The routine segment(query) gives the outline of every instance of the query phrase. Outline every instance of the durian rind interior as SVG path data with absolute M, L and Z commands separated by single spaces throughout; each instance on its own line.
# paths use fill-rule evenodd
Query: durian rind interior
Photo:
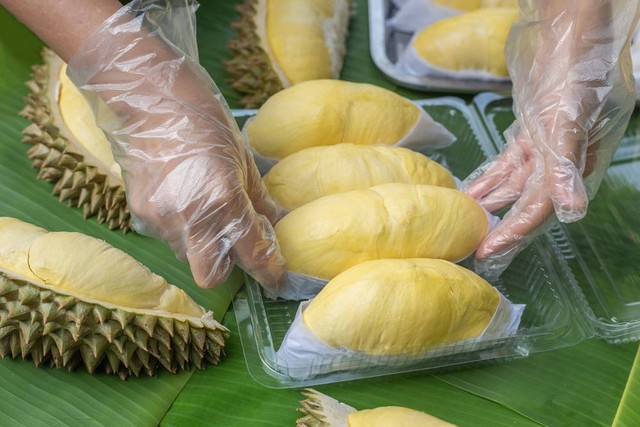
M 485 212 L 475 200 L 458 190 L 427 185 L 420 185 L 393 183 L 380 185 L 364 190 L 356 190 L 322 197 L 306 204 L 289 213 L 275 225 L 275 231 L 288 267 L 292 271 L 328 280 L 352 266 L 368 260 L 391 258 L 436 258 L 457 261 L 469 255 L 483 239 L 488 228 L 488 220 Z
M 416 35 L 411 42 L 420 57 L 430 64 L 443 69 L 455 71 L 485 71 L 498 77 L 508 77 L 508 71 L 505 62 L 504 50 L 506 41 L 510 28 L 518 20 L 519 13 L 518 9 L 506 8 L 491 8 L 479 10 L 440 20 L 427 27 Z
M 280 159 L 306 148 L 347 143 L 365 145 L 395 145 L 415 127 L 421 114 L 420 108 L 404 98 L 388 90 L 368 84 L 331 80 L 316 80 L 297 84 L 276 94 L 269 99 L 246 126 L 247 137 L 252 147 L 261 155 L 276 159 Z
M 292 210 L 320 197 L 352 190 L 366 189 L 379 184 L 393 183 L 425 184 L 452 188 L 456 187 L 455 179 L 447 169 L 420 153 L 401 147 L 359 145 L 344 143 L 331 146 L 324 146 L 307 148 L 282 159 L 264 176 L 264 182 L 271 196 L 286 209 Z
M 104 133 L 96 124 L 93 111 L 81 92 L 68 77 L 66 73 L 67 65 L 58 58 L 59 62 L 55 62 L 49 66 L 59 64 L 58 77 L 58 94 L 57 98 L 59 111 L 66 127 L 73 137 L 72 139 L 82 148 L 84 156 L 92 159 L 94 164 L 107 173 L 116 184 L 124 185 L 120 167 L 116 162 L 110 147 L 110 144 Z
M 373 355 L 420 354 L 435 346 L 476 337 L 482 334 L 491 320 L 497 308 L 500 298 L 495 288 L 471 271 L 447 261 L 431 259 L 387 259 L 366 262 L 356 265 L 331 280 L 311 302 L 302 314 L 304 324 L 322 341 L 335 348 L 343 347 Z
M 109 307 L 118 307 L 147 312 L 161 312 L 199 318 L 205 314 L 205 310 L 178 288 L 167 283 L 165 279 L 155 274 L 129 255 L 103 241 L 79 233 L 69 232 L 50 232 L 12 218 L 0 218 L 0 270 L 9 276 L 21 278 L 37 284 L 42 284 L 61 293 L 92 302 L 99 302 Z M 17 238 L 19 232 L 28 238 L 23 240 Z
M 160 365 L 171 372 L 192 367 L 204 368 L 207 362 L 215 364 L 219 362 L 227 330 L 213 318 L 213 313 L 198 305 L 181 290 L 171 285 L 126 254 L 96 239 L 76 233 L 50 232 L 13 218 L 0 218 L 0 347 L 0 357 L 31 358 L 37 366 L 44 363 L 73 370 L 82 363 L 90 373 L 102 367 L 108 373 L 118 374 L 122 378 L 143 372 L 153 376 Z
M 349 0 L 260 0 L 257 18 L 261 18 L 260 8 L 264 8 L 265 21 L 263 33 L 261 21 L 256 25 L 263 38 L 263 42 L 273 60 L 275 70 L 280 75 L 285 87 L 305 81 L 330 78 L 338 78 L 342 65 L 349 13 Z
M 131 219 L 125 196 L 124 184 L 119 166 L 114 160 L 109 143 L 103 132 L 97 127 L 92 110 L 79 91 L 66 76 L 66 64 L 51 50 L 44 48 L 41 53 L 45 64 L 32 66 L 32 79 L 26 83 L 31 91 L 25 98 L 25 108 L 19 113 L 33 123 L 23 130 L 24 142 L 32 145 L 27 154 L 34 167 L 38 169 L 38 178 L 53 184 L 53 194 L 70 206 L 81 208 L 85 218 L 96 216 L 99 223 L 107 223 L 110 229 L 119 228 L 127 232 L 131 227 Z
M 454 425 L 426 413 L 408 408 L 395 406 L 387 406 L 353 412 L 347 416 L 347 423 L 348 427 L 387 427 L 391 426 L 396 427 L 455 427 Z
M 232 59 L 226 63 L 229 72 L 233 79 L 232 87 L 244 95 L 240 100 L 240 104 L 246 108 L 255 108 L 260 106 L 271 96 L 284 88 L 306 80 L 339 78 L 346 50 L 346 40 L 350 15 L 350 0 L 246 0 L 238 8 L 240 16 L 233 26 L 237 34 L 229 43 Z

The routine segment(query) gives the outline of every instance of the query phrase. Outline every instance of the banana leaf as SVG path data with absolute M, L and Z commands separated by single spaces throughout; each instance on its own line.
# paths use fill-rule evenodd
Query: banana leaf
M 640 368 L 634 366 L 637 344 L 615 346 L 596 340 L 590 340 L 570 348 L 531 356 L 523 360 L 479 366 L 469 369 L 435 375 L 417 373 L 322 386 L 319 390 L 359 409 L 388 405 L 400 405 L 422 410 L 462 426 L 611 425 L 614 419 L 619 426 L 640 425 L 638 410 L 640 406 Z M 258 385 L 247 372 L 233 314 L 229 311 L 223 321 L 232 331 L 222 363 L 202 371 L 190 371 L 175 375 L 162 372 L 154 378 L 132 378 L 127 381 L 101 374 L 94 375 L 36 367 L 28 360 L 0 360 L 0 415 L 3 425 L 34 426 L 100 425 L 171 426 L 282 426 L 295 424 L 297 403 L 302 397 L 298 390 L 271 390 Z M 0 63 L 4 66 L 0 79 L 0 215 L 14 216 L 50 229 L 79 231 L 101 238 L 126 251 L 172 283 L 182 287 L 201 304 L 214 310 L 218 319 L 223 316 L 241 280 L 240 275 L 234 275 L 223 288 L 214 291 L 197 289 L 186 266 L 177 260 L 163 243 L 131 233 L 112 231 L 92 220 L 84 221 L 80 211 L 66 206 L 51 195 L 51 185 L 39 181 L 26 156 L 27 147 L 20 143 L 20 132 L 28 123 L 16 114 L 22 107 L 30 65 L 39 62 L 38 53 L 43 44 L 4 11 L 0 9 Z M 228 56 L 226 42 L 234 34 L 229 24 L 238 16 L 234 8 L 239 0 L 202 2 L 198 15 L 198 37 L 201 61 L 215 79 L 232 108 L 237 107 L 238 94 L 230 89 L 223 62 Z M 343 79 L 373 83 L 396 91 L 411 98 L 423 98 L 437 95 L 401 89 L 384 78 L 371 61 L 368 50 L 367 1 L 357 0 L 351 28 Z

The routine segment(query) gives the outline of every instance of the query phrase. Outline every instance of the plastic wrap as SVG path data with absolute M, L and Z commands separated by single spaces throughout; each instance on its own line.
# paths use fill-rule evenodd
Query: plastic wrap
M 195 34 L 195 2 L 188 0 L 163 2 L 134 1 L 109 18 L 82 46 L 69 62 L 68 75 L 87 97 L 96 114 L 96 121 L 109 138 L 116 160 L 122 168 L 128 202 L 136 231 L 163 239 L 168 242 L 179 257 L 188 261 L 196 282 L 203 287 L 214 286 L 224 280 L 236 262 L 268 288 L 277 289 L 284 275 L 283 262 L 271 225 L 282 213 L 268 195 L 249 151 L 222 95 L 206 71 L 198 64 Z
M 308 378 L 328 372 L 383 365 L 398 366 L 404 363 L 411 363 L 420 358 L 420 355 L 372 356 L 346 348 L 335 348 L 327 344 L 316 336 L 304 323 L 301 315 L 310 302 L 302 302 L 299 307 L 293 322 L 284 339 L 277 353 L 277 362 L 289 376 L 301 379 Z M 477 349 L 481 347 L 483 342 L 488 338 L 507 337 L 514 334 L 518 328 L 525 306 L 521 304 L 513 304 L 500 293 L 500 301 L 490 322 L 482 333 L 478 337 L 454 343 L 458 348 L 465 347 Z
M 583 2 L 521 1 L 521 19 L 512 29 L 507 43 L 506 58 L 513 84 L 515 122 L 505 134 L 507 143 L 501 155 L 482 166 L 465 181 L 466 191 L 493 213 L 513 205 L 502 221 L 481 245 L 476 253 L 478 271 L 489 277 L 500 274 L 533 237 L 545 231 L 558 219 L 563 222 L 577 221 L 586 214 L 589 200 L 595 194 L 626 127 L 634 105 L 635 93 L 629 46 L 638 18 L 638 2 L 629 0 L 591 0 Z

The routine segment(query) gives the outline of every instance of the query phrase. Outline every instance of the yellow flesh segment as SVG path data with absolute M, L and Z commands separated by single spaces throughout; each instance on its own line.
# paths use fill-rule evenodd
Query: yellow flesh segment
M 424 155 L 408 149 L 398 147 L 357 145 L 344 143 L 331 146 L 312 147 L 293 154 L 279 161 L 264 177 L 265 184 L 270 193 L 285 209 L 292 210 L 320 197 L 341 192 L 362 189 L 385 183 L 395 183 L 426 184 L 452 188 L 456 187 L 455 180 L 449 171 Z
M 288 214 L 275 225 L 277 237 L 290 270 L 325 279 L 330 279 L 352 266 L 368 260 L 390 258 L 411 258 L 420 257 L 445 259 L 456 261 L 470 254 L 484 237 L 488 226 L 488 222 L 485 212 L 476 201 L 458 190 L 433 186 L 392 183 L 376 186 L 366 190 L 351 191 L 323 197 L 306 204 Z
M 281 91 L 270 98 L 262 107 L 246 128 L 250 142 L 257 152 L 265 156 L 280 159 L 306 148 L 347 143 L 366 145 L 393 145 L 407 135 L 417 124 L 420 114 L 420 109 L 408 100 L 388 90 L 371 85 L 334 80 L 319 80 L 301 83 Z
M 323 26 L 324 22 L 332 17 L 333 11 L 333 2 L 325 0 L 301 0 L 297 1 L 277 0 L 266 0 L 267 4 L 267 20 L 266 29 L 269 46 L 281 70 L 292 84 L 315 79 L 332 78 L 331 57 L 326 40 Z
M 93 111 L 79 90 L 69 79 L 66 74 L 66 63 L 60 67 L 59 76 L 60 91 L 58 103 L 61 116 L 66 126 L 78 143 L 100 163 L 99 168 L 105 168 L 104 172 L 122 179 L 120 166 L 116 163 L 110 147 L 110 143 L 100 128 L 96 125 Z
M 402 407 L 390 406 L 388 407 L 382 407 L 350 413 L 347 417 L 347 427 L 445 427 L 454 427 L 456 426 L 440 419 L 422 412 Z
M 497 76 L 508 77 L 508 71 L 505 63 L 504 54 L 505 43 L 511 26 L 518 18 L 518 9 L 498 8 L 496 9 L 484 9 L 440 20 L 421 31 L 412 42 L 419 56 L 432 65 L 453 71 L 468 70 L 485 71 Z
M 389 259 L 366 262 L 355 266 L 331 280 L 303 312 L 303 322 L 317 337 L 332 347 L 346 347 L 353 350 L 376 355 L 420 354 L 435 346 L 479 336 L 488 325 L 499 303 L 499 296 L 495 288 L 471 271 L 447 261 L 431 259 Z
M 450 8 L 468 12 L 484 8 L 506 7 L 513 8 L 518 8 L 518 0 L 431 0 L 433 3 Z
M 105 242 L 79 233 L 69 232 L 48 232 L 32 225 L 9 218 L 0 218 L 0 270 L 42 283 L 67 294 L 102 302 L 125 308 L 163 311 L 197 317 L 201 317 L 206 312 L 180 289 L 167 283 L 163 278 L 153 273 L 129 255 L 109 245 Z

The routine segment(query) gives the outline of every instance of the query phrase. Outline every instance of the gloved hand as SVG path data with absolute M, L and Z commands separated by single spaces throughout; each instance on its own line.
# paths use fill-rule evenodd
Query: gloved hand
M 85 93 L 94 107 L 98 124 L 109 137 L 117 161 L 122 168 L 128 201 L 136 231 L 166 240 L 180 257 L 188 261 L 196 282 L 202 287 L 212 287 L 224 280 L 236 262 L 268 289 L 278 291 L 284 276 L 284 262 L 271 225 L 281 214 L 281 209 L 270 199 L 239 130 L 221 94 L 205 70 L 198 64 L 195 34 L 195 2 L 186 0 L 165 2 L 134 1 L 107 20 L 81 47 L 69 62 L 68 73 L 73 82 Z
M 628 123 L 635 102 L 635 85 L 632 75 L 629 44 L 638 19 L 638 0 L 583 0 L 576 2 L 521 0 L 521 19 L 512 29 L 506 44 L 506 59 L 513 85 L 515 123 L 505 132 L 506 146 L 497 158 L 483 165 L 464 181 L 464 190 L 490 211 L 495 212 L 512 205 L 499 224 L 486 238 L 476 252 L 476 270 L 486 276 L 495 277 L 503 272 L 515 256 L 537 235 L 545 231 L 558 220 L 571 223 L 580 219 L 587 213 L 588 202 L 595 194 Z

